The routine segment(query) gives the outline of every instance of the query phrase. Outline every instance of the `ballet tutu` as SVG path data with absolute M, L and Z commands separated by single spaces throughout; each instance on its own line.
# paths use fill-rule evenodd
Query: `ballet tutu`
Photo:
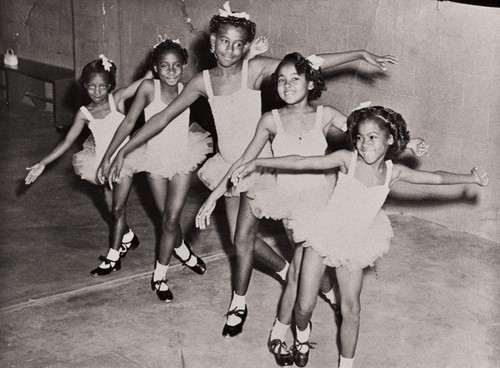
M 73 165 L 75 173 L 83 179 L 95 185 L 102 185 L 97 179 L 97 171 L 103 157 L 96 157 L 94 140 L 91 134 L 83 144 L 83 149 L 73 155 Z M 124 163 L 120 176 L 120 178 L 132 175 L 131 168 Z
M 241 180 L 238 186 L 233 186 L 229 180 L 229 186 L 224 195 L 227 197 L 238 197 L 241 193 L 246 192 L 249 198 L 255 198 L 255 187 L 259 185 L 268 186 L 272 184 L 275 180 L 275 173 L 271 170 L 258 168 L 258 169 L 241 179 Z M 232 164 L 225 161 L 219 153 L 218 153 L 205 162 L 198 172 L 199 179 L 211 190 L 213 190 L 219 185 L 220 181 L 224 178 Z
M 158 148 L 146 143 L 127 155 L 123 166 L 127 168 L 124 173 L 126 175 L 132 175 L 139 172 L 147 172 L 154 178 L 170 179 L 177 175 L 185 175 L 195 170 L 198 166 L 213 150 L 212 140 L 209 133 L 203 130 L 196 123 L 191 125 L 188 131 L 188 142 L 187 146 L 177 147 L 170 145 L 165 145 Z
M 358 270 L 373 265 L 375 260 L 388 252 L 390 245 L 390 240 L 394 235 L 390 221 L 384 211 L 380 210 L 367 229 L 356 229 L 356 223 L 350 224 L 337 224 L 328 222 L 328 212 L 332 208 L 325 207 L 318 215 L 307 217 L 303 215 L 299 218 L 295 218 L 290 224 L 296 241 L 305 241 L 304 246 L 313 248 L 320 256 L 324 257 L 323 263 L 328 266 L 335 267 L 346 266 L 348 270 Z
M 299 213 L 303 212 L 314 215 L 317 211 L 325 206 L 333 191 L 333 186 L 328 186 L 326 180 L 324 185 L 316 185 L 305 188 L 299 191 L 288 191 L 275 181 L 266 183 L 267 186 L 261 185 L 257 185 L 255 191 L 255 198 L 250 204 L 253 214 L 259 218 L 267 218 L 277 220 L 288 219 L 292 219 L 299 215 Z

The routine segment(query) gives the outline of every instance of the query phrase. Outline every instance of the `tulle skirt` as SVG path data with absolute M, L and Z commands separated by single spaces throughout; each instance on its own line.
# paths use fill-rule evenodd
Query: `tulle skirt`
M 231 182 L 229 182 L 227 190 L 224 195 L 227 197 L 238 197 L 241 193 L 246 192 L 249 198 L 255 198 L 255 187 L 259 185 L 266 186 L 271 185 L 271 183 L 275 181 L 275 175 L 272 170 L 258 169 L 243 178 L 242 178 L 238 186 L 232 186 Z M 227 173 L 232 164 L 225 161 L 219 153 L 218 153 L 205 162 L 198 172 L 198 175 L 200 179 L 209 189 L 214 190 Z
M 96 153 L 94 140 L 91 134 L 84 143 L 83 146 L 83 150 L 78 152 L 73 155 L 73 165 L 75 173 L 83 179 L 93 184 L 98 185 L 103 185 L 97 181 L 97 171 L 103 157 L 97 157 Z M 121 172 L 120 177 L 132 175 L 131 168 L 124 164 Z
M 328 266 L 335 267 L 345 266 L 350 270 L 357 270 L 362 269 L 368 266 L 373 266 L 375 260 L 385 254 L 389 250 L 390 244 L 390 239 L 394 236 L 391 224 L 389 219 L 383 210 L 380 210 L 368 228 L 364 229 L 360 229 L 356 227 L 356 223 L 350 224 L 337 224 L 329 223 L 327 214 L 329 209 L 321 211 L 322 217 L 315 216 L 295 218 L 290 224 L 296 241 L 305 241 L 304 246 L 313 248 L 320 256 L 324 257 L 323 263 Z
M 170 145 L 159 149 L 151 146 L 146 143 L 127 155 L 124 162 L 124 168 L 127 167 L 124 174 L 129 176 L 139 172 L 147 172 L 153 177 L 170 179 L 177 175 L 184 175 L 194 171 L 209 153 L 213 152 L 213 144 L 209 133 L 201 130 L 197 124 L 192 124 L 189 129 L 188 134 L 188 142 L 187 146 L 177 147 Z

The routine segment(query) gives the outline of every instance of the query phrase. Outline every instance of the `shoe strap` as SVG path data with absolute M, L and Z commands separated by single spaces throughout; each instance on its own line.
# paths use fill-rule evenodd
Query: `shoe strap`
M 103 262 L 104 262 L 109 265 L 113 264 L 111 263 L 115 263 L 118 261 L 111 260 L 104 256 L 100 255 L 98 259 Z
M 310 341 L 305 342 L 301 342 L 297 340 L 294 343 L 293 349 L 295 349 L 295 351 L 300 352 L 300 350 L 302 347 L 303 346 L 308 346 L 310 350 L 311 349 L 314 349 L 316 344 L 318 343 L 314 342 L 308 342 Z
M 168 288 L 168 286 L 167 281 L 169 280 L 160 279 L 162 280 L 158 280 L 154 281 L 153 279 L 153 283 L 156 290 L 160 290 L 161 284 L 163 283 L 167 285 Z M 164 291 L 166 291 L 165 289 Z
M 242 319 L 244 317 L 245 313 L 245 309 L 239 309 L 235 308 L 235 309 L 229 311 L 224 315 L 227 317 L 233 315 L 234 315 Z
M 286 342 L 282 341 L 279 339 L 275 339 L 271 341 L 268 344 L 269 347 L 273 353 L 281 355 L 284 350 L 285 353 L 289 353 L 289 350 L 286 344 Z M 278 347 L 278 349 L 276 352 L 276 348 Z

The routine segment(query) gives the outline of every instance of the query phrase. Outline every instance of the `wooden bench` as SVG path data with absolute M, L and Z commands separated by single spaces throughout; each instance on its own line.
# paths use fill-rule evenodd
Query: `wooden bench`
M 3 55 L 0 54 L 0 70 L 4 70 L 5 78 L 6 101 L 9 113 L 11 113 L 25 109 L 22 99 L 26 96 L 32 99 L 52 104 L 54 124 L 58 130 L 65 130 L 72 124 L 75 112 L 74 106 L 75 102 L 75 75 L 73 70 L 50 65 L 43 63 L 20 58 L 17 66 L 14 67 L 3 63 Z M 52 83 L 52 96 L 47 97 L 45 92 L 45 83 Z

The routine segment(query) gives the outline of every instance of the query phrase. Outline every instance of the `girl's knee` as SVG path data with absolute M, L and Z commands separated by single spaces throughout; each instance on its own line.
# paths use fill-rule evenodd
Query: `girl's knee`
M 180 225 L 180 220 L 178 216 L 166 215 L 164 215 L 162 222 L 162 227 L 164 231 L 169 232 L 174 232 L 178 230 Z
M 115 220 L 123 218 L 125 215 L 125 204 L 113 204 L 112 209 L 112 215 Z
M 361 307 L 359 301 L 356 301 L 342 300 L 341 303 L 342 316 L 344 320 L 347 320 L 352 322 L 359 323 L 360 317 Z

